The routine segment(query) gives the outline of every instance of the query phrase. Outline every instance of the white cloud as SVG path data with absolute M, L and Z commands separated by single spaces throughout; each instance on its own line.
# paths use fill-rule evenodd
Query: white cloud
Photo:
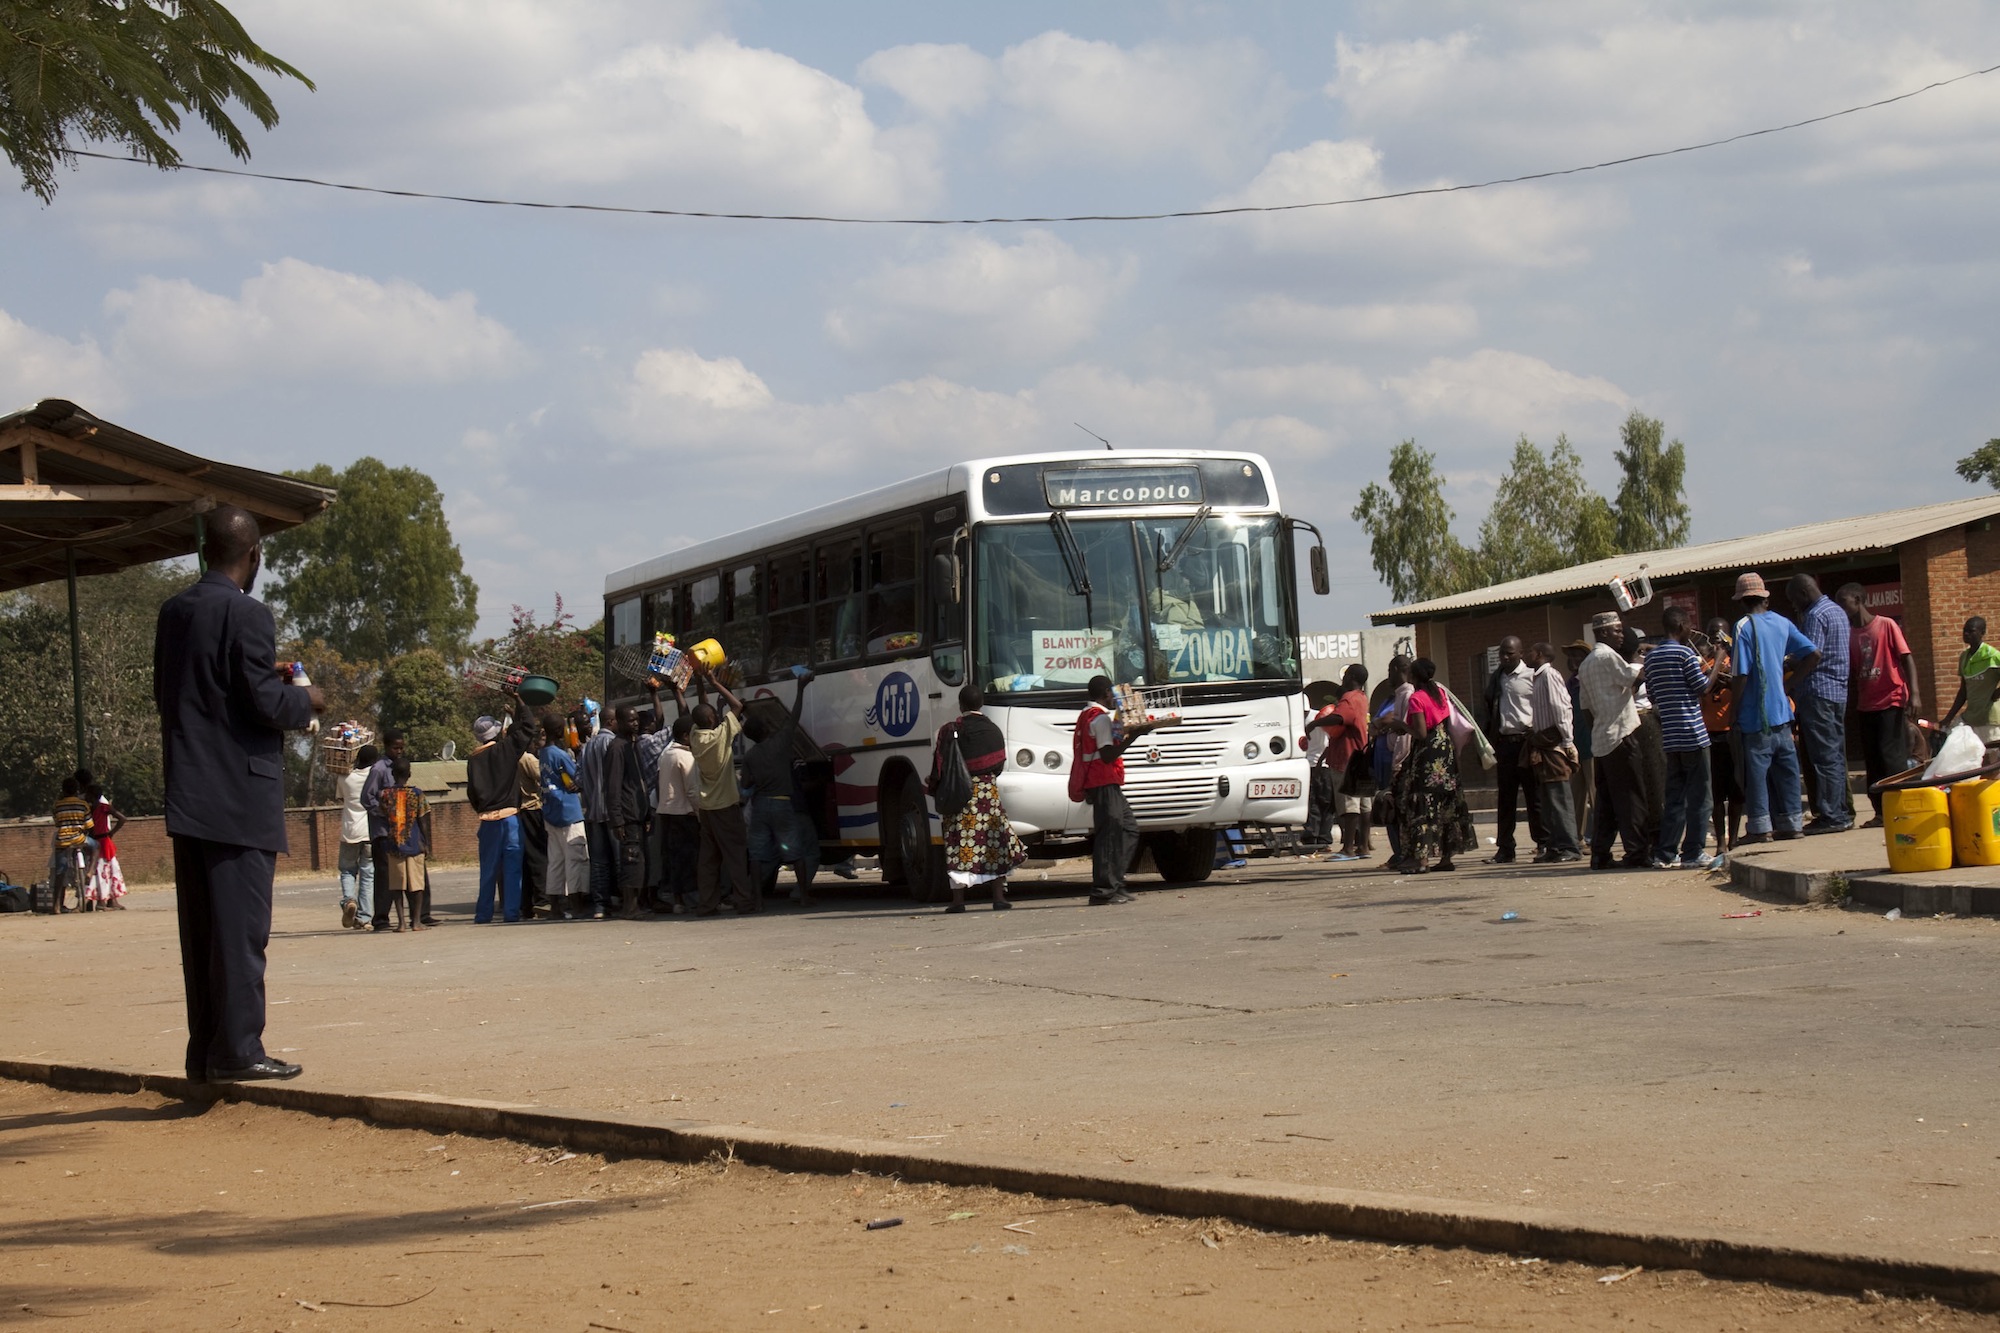
M 1226 315 L 1225 328 L 1240 336 L 1276 342 L 1345 342 L 1422 345 L 1457 342 L 1476 336 L 1480 324 L 1476 307 L 1460 302 L 1405 302 L 1331 306 L 1304 301 L 1286 295 L 1266 293 L 1239 304 Z
M 1583 238 L 1623 217 L 1619 205 L 1579 186 L 1561 193 L 1529 186 L 1511 186 L 1434 196 L 1244 216 L 1236 221 L 1261 250 L 1283 253 L 1308 253 L 1364 263 L 1392 260 L 1429 266 L 1442 263 L 1544 267 L 1576 263 L 1588 256 Z M 1320 141 L 1274 154 L 1251 183 L 1216 202 L 1221 206 L 1302 204 L 1365 197 L 1442 181 L 1391 184 L 1382 173 L 1383 154 L 1367 141 Z
M 130 289 L 113 290 L 105 299 L 105 310 L 118 324 L 112 347 L 120 366 L 181 393 L 243 380 L 275 377 L 388 384 L 444 384 L 492 378 L 523 362 L 521 345 L 503 324 L 478 312 L 475 297 L 467 291 L 440 297 L 402 278 L 382 282 L 289 258 L 264 265 L 259 274 L 244 281 L 235 297 L 206 291 L 184 279 L 142 278 Z
M 1437 358 L 1407 375 L 1389 378 L 1386 385 L 1400 400 L 1405 410 L 1418 418 L 1457 417 L 1485 424 L 1507 438 L 1521 432 L 1579 431 L 1579 421 L 1593 425 L 1629 410 L 1633 399 L 1610 380 L 1570 373 L 1529 355 L 1487 348 L 1462 359 Z
M 994 61 L 964 44 L 916 43 L 889 48 L 870 55 L 857 71 L 863 83 L 884 87 L 897 94 L 918 114 L 938 121 L 977 112 L 990 99 L 998 71 Z
M 103 412 L 120 406 L 126 398 L 108 361 L 93 338 L 86 337 L 74 343 L 37 329 L 0 310 L 0 413 L 31 405 L 45 398 L 67 398 L 93 411 Z
M 855 301 L 830 311 L 824 324 L 830 337 L 840 346 L 944 364 L 1041 359 L 1064 354 L 1094 334 L 1109 302 L 1131 281 L 1136 264 L 1083 256 L 1050 232 L 1033 230 L 1011 246 L 974 233 L 952 237 L 935 257 L 883 268 L 855 285 Z
M 303 147 L 333 169 L 365 172 L 386 184 L 571 197 L 584 187 L 606 202 L 703 208 L 867 211 L 907 208 L 931 198 L 937 188 L 933 142 L 926 136 L 882 132 L 866 114 L 860 89 L 781 51 L 747 45 L 717 30 L 719 4 L 673 0 L 575 0 L 556 6 L 533 0 L 357 0 L 339 5 L 282 4 L 253 29 L 272 50 L 292 52 L 321 90 L 283 97 L 284 126 L 295 153 Z
M 1282 463 L 1321 459 L 1333 453 L 1341 443 L 1330 430 L 1292 416 L 1274 415 L 1234 420 L 1220 435 L 1216 445 L 1219 449 L 1248 451 Z
M 1206 386 L 1188 379 L 1156 377 L 1139 380 L 1103 366 L 1083 364 L 1062 367 L 1045 376 L 1033 392 L 1033 399 L 1064 448 L 1074 443 L 1074 422 L 1110 440 L 1115 448 L 1132 450 L 1175 446 L 1202 447 L 1214 439 L 1216 415 L 1212 394 Z
M 1232 394 L 1254 400 L 1318 404 L 1342 407 L 1357 407 L 1378 401 L 1383 393 L 1378 383 L 1356 367 L 1329 362 L 1282 365 L 1272 365 L 1223 369 L 1216 373 L 1217 386 Z
M 1070 161 L 1133 167 L 1150 160 L 1193 161 L 1212 173 L 1226 173 L 1246 151 L 1257 151 L 1276 129 L 1288 97 L 1281 81 L 1271 73 L 1261 52 L 1247 40 L 1190 47 L 1154 42 L 1128 48 L 1052 30 L 1008 49 L 1001 56 L 999 98 L 1019 114 L 1003 133 L 1002 153 L 1017 164 Z
M 767 407 L 775 400 L 765 382 L 734 356 L 708 360 L 686 348 L 648 350 L 640 356 L 633 372 L 634 394 L 667 405 L 698 408 L 720 413 L 732 413 Z

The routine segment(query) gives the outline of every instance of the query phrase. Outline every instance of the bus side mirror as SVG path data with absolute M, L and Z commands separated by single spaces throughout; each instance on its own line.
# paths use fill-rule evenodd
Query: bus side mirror
M 959 590 L 959 566 L 955 556 L 946 552 L 939 552 L 933 556 L 931 567 L 931 583 L 934 600 L 942 604 L 957 605 L 961 600 Z
M 1331 591 L 1326 552 L 1324 546 L 1316 543 L 1309 552 L 1309 566 L 1313 590 L 1316 595 L 1325 596 Z

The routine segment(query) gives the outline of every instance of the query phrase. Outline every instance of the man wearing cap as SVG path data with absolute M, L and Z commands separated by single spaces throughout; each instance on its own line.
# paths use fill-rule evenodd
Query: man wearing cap
M 1819 664 L 1820 651 L 1793 623 L 1768 610 L 1769 592 L 1761 576 L 1753 572 L 1740 575 L 1734 594 L 1746 613 L 1734 628 L 1732 670 L 1736 688 L 1734 731 L 1742 754 L 1746 834 L 1739 845 L 1794 838 L 1801 836 L 1801 772 L 1791 733 L 1793 710 L 1787 691 L 1788 673 L 1801 678 Z
M 517 700 L 512 725 L 503 729 L 501 722 L 490 715 L 481 715 L 472 725 L 477 746 L 467 758 L 467 800 L 478 819 L 479 883 L 474 919 L 476 925 L 492 922 L 497 897 L 504 922 L 520 921 L 522 905 L 523 851 L 519 813 L 521 756 L 533 747 L 540 731 L 531 709 Z
M 1612 870 L 1611 845 L 1614 831 L 1623 845 L 1625 869 L 1650 867 L 1653 847 L 1645 834 L 1641 803 L 1644 788 L 1637 735 L 1641 724 L 1635 701 L 1643 673 L 1638 663 L 1628 661 L 1623 650 L 1626 632 L 1616 611 L 1595 614 L 1590 627 L 1597 642 L 1578 668 L 1581 701 L 1591 718 L 1591 750 L 1595 762 L 1596 800 L 1599 810 L 1591 837 L 1592 869 Z

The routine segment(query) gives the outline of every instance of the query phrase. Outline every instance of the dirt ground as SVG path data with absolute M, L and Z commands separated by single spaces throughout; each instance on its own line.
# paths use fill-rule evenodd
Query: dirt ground
M 1370 1328 L 1763 1330 L 2000 1329 L 2000 1320 L 1925 1302 L 1837 1297 L 1671 1272 L 1606 1270 L 1505 1256 L 1261 1232 L 1227 1223 L 1149 1216 L 1129 1209 L 865 1177 L 796 1176 L 719 1160 L 692 1166 L 539 1149 L 508 1142 L 390 1130 L 243 1105 L 187 1106 L 156 1098 L 80 1095 L 0 1080 L 0 1325 L 156 1330 L 533 1329 L 644 1333 L 672 1329 L 1244 1329 Z

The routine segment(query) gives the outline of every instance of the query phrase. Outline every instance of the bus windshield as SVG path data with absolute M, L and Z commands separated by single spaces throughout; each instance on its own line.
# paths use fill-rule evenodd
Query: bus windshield
M 1136 519 L 1057 518 L 1038 522 L 981 525 L 976 536 L 974 601 L 976 679 L 994 693 L 1080 690 L 1094 675 L 1108 675 L 1115 683 L 1153 686 L 1298 680 L 1295 616 L 1284 568 L 1289 555 L 1276 517 L 1196 514 Z

